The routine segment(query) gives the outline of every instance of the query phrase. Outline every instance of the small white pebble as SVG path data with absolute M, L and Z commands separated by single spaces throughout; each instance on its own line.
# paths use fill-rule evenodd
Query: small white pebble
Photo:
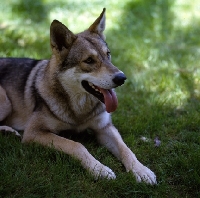
M 151 140 L 152 139 L 142 136 L 140 139 L 145 142 L 150 142 Z

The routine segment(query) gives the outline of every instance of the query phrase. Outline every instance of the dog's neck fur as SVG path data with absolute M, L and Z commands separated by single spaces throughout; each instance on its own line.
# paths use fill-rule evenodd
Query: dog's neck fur
M 40 77 L 42 76 L 46 79 L 50 79 L 50 81 L 42 81 L 39 77 L 36 79 L 39 83 L 39 87 L 37 87 L 38 90 L 41 96 L 46 103 L 46 104 L 51 112 L 55 112 L 53 114 L 60 120 L 67 123 L 73 124 L 82 124 L 83 120 L 85 122 L 95 116 L 105 111 L 105 106 L 96 98 L 92 95 L 86 92 L 81 92 L 80 90 L 76 91 L 69 84 L 67 90 L 64 89 L 62 85 L 57 78 L 55 73 L 52 75 L 53 70 L 52 65 L 53 65 L 54 57 L 52 57 L 51 60 L 45 67 L 42 71 L 43 73 Z M 48 92 L 45 90 L 41 88 L 44 87 L 48 87 Z M 45 98 L 49 98 L 46 101 Z M 71 118 L 70 120 L 68 119 Z

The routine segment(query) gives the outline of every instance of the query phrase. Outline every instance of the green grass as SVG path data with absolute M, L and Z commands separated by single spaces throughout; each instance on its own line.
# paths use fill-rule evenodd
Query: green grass
M 126 73 L 128 79 L 124 86 L 117 89 L 119 104 L 117 111 L 112 115 L 114 123 L 121 133 L 124 140 L 134 152 L 139 160 L 153 170 L 157 174 L 158 185 L 153 187 L 143 184 L 137 184 L 131 174 L 126 173 L 124 167 L 105 148 L 99 147 L 97 143 L 92 141 L 93 137 L 91 134 L 81 135 L 77 140 L 83 143 L 96 158 L 111 168 L 117 174 L 117 179 L 112 181 L 102 180 L 95 181 L 81 166 L 75 159 L 52 149 L 45 148 L 37 144 L 27 145 L 21 144 L 19 139 L 11 135 L 0 135 L 0 198 L 17 197 L 35 198 L 42 197 L 76 197 L 80 198 L 85 197 L 161 197 L 200 197 L 200 53 L 200 15 L 198 10 L 200 5 L 198 0 L 191 1 L 187 0 L 115 0 L 107 1 L 95 0 L 91 2 L 84 0 L 40 0 L 36 1 L 8 0 L 0 5 L 0 57 L 29 57 L 42 59 L 50 57 L 49 36 L 49 27 L 52 19 L 58 19 L 68 26 L 72 31 L 77 32 L 87 28 L 100 13 L 103 7 L 107 7 L 107 27 L 106 32 L 107 40 L 112 52 L 113 63 Z M 158 136 L 162 142 L 160 147 L 154 147 L 153 139 Z M 140 140 L 141 135 L 150 138 L 151 142 L 144 142 Z

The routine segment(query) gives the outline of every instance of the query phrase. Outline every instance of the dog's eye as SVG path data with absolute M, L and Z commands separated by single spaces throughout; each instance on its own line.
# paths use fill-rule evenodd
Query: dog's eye
M 111 52 L 108 51 L 107 53 L 107 57 L 110 58 L 111 56 Z
M 91 64 L 95 62 L 93 58 L 89 57 L 90 58 L 87 58 L 84 62 L 88 64 Z

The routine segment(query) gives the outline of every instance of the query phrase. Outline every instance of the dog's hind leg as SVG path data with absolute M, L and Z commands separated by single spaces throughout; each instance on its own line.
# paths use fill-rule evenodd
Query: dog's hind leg
M 12 106 L 6 94 L 6 92 L 0 85 L 0 121 L 2 121 L 10 114 L 12 110 Z M 15 135 L 20 136 L 20 135 L 17 131 L 10 127 L 6 126 L 0 126 L 0 131 L 3 131 L 15 133 Z

